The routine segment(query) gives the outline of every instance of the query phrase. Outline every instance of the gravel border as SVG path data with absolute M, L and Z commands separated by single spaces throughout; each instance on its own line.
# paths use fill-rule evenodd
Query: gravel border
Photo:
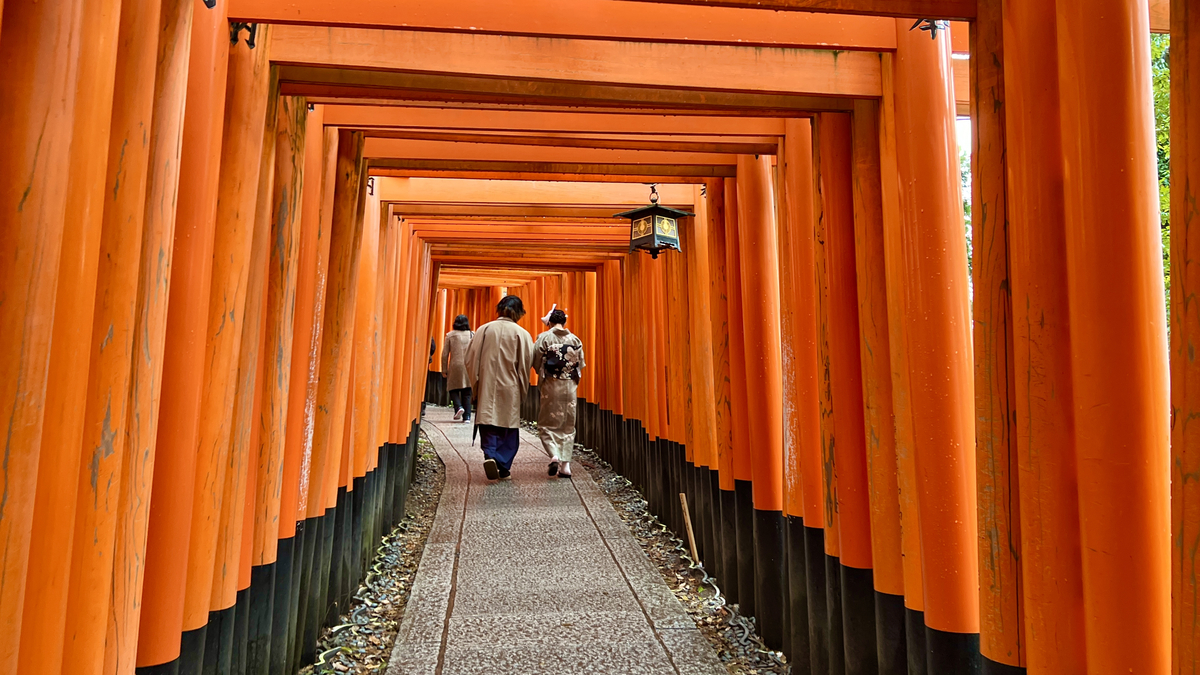
M 754 618 L 739 615 L 736 604 L 728 605 L 715 582 L 701 566 L 694 564 L 684 542 L 649 512 L 647 502 L 629 480 L 614 471 L 610 465 L 591 451 L 576 444 L 573 461 L 587 470 L 651 561 L 659 570 L 664 580 L 685 608 L 729 672 L 734 675 L 775 674 L 788 674 L 792 671 L 784 655 L 765 646 L 755 629 Z
M 355 593 L 349 611 L 341 616 L 339 624 L 323 631 L 318 643 L 318 661 L 301 669 L 297 675 L 361 675 L 382 673 L 386 669 L 412 586 L 436 512 L 445 481 L 444 467 L 422 429 L 416 453 L 416 477 L 408 493 L 405 518 L 382 540 L 372 564 L 372 571 Z

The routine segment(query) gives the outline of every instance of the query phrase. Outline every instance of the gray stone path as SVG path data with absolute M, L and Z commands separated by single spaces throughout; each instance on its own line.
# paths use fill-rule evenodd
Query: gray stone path
M 577 467 L 571 480 L 546 477 L 547 458 L 533 434 L 523 430 L 521 449 L 514 464 L 512 480 L 489 482 L 484 475 L 478 440 L 471 444 L 471 425 L 453 422 L 447 409 L 430 407 L 422 425 L 445 465 L 446 482 L 392 655 L 387 675 L 494 673 L 588 673 L 716 675 L 728 672 L 586 471 Z

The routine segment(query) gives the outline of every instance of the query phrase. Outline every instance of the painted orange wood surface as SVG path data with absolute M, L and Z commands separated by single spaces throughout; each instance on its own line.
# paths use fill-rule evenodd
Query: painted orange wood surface
M 1172 183 L 1171 204 L 1171 293 L 1170 302 L 1171 416 L 1172 589 L 1173 675 L 1200 671 L 1200 582 L 1196 554 L 1200 547 L 1200 484 L 1188 477 L 1200 475 L 1200 445 L 1195 424 L 1200 371 L 1195 364 L 1194 347 L 1200 322 L 1199 308 L 1186 300 L 1196 287 L 1199 258 L 1196 253 L 1200 238 L 1192 231 L 1193 197 L 1198 193 L 1200 121 L 1189 104 L 1197 99 L 1196 88 L 1200 83 L 1194 73 L 1200 72 L 1200 13 L 1194 5 L 1176 0 L 1171 3 L 1171 70 L 1178 75 L 1171 81 L 1171 141 L 1174 149 L 1171 160 Z
M 740 261 L 741 306 L 743 318 L 745 391 L 747 411 L 748 452 L 752 454 L 753 500 L 755 509 L 765 511 L 783 511 L 783 388 L 782 351 L 780 340 L 780 289 L 775 197 L 770 156 L 739 155 L 737 184 L 739 217 L 738 222 L 738 246 Z M 748 410 L 754 410 L 755 422 L 750 424 Z
M 88 371 L 104 201 L 104 180 L 108 151 L 121 2 L 83 3 L 75 20 L 89 29 L 80 31 L 79 57 L 72 84 L 77 112 L 72 123 L 67 194 L 75 195 L 71 217 L 65 218 L 55 298 L 36 492 L 33 508 L 25 606 L 20 622 L 19 672 L 55 672 L 60 669 L 76 505 L 77 476 L 80 468 L 87 379 L 79 375 Z
M 856 102 L 852 123 L 852 162 L 855 242 L 863 399 L 870 494 L 873 578 L 876 591 L 893 595 L 904 595 L 901 539 L 902 535 L 893 409 L 883 225 L 882 173 L 879 140 L 879 105 L 873 102 Z
M 910 373 L 918 505 L 920 513 L 926 625 L 945 632 L 974 633 L 979 630 L 978 564 L 971 352 L 966 255 L 959 173 L 953 168 L 956 151 L 953 96 L 949 85 L 949 39 L 932 40 L 909 30 L 908 22 L 897 20 L 898 44 L 895 67 L 895 135 L 900 182 L 900 245 L 902 250 L 905 337 Z
M 870 52 L 833 52 L 824 50 L 586 40 L 545 40 L 522 36 L 299 26 L 278 26 L 272 47 L 276 59 L 286 63 L 392 70 L 400 62 L 409 71 L 519 79 L 586 81 L 598 84 L 627 84 L 655 87 L 672 86 L 692 78 L 694 64 L 705 63 L 705 86 L 716 89 L 844 96 L 878 96 L 880 92 L 879 58 Z
M 13 664 L 18 658 L 34 508 L 42 436 L 58 270 L 64 232 L 72 134 L 75 125 L 76 71 L 81 54 L 79 40 L 83 2 L 10 4 L 0 37 L 0 59 L 5 75 L 0 85 L 0 100 L 6 101 L 0 114 L 0 155 L 6 158 L 0 196 L 0 286 L 5 292 L 0 308 L 0 410 L 6 420 L 5 461 L 0 471 L 3 488 L 3 512 L 0 516 L 0 569 L 6 582 L 0 590 L 0 620 L 11 629 L 0 640 L 0 656 Z
M 157 23 L 158 37 L 155 56 L 138 53 L 139 67 L 127 73 L 126 87 L 141 88 L 151 62 L 155 63 L 146 183 L 143 201 L 130 194 L 125 196 L 138 203 L 112 203 L 142 210 L 142 229 L 136 252 L 136 289 L 123 290 L 134 303 L 129 367 L 125 429 L 125 452 L 98 462 L 97 484 L 116 484 L 121 489 L 111 525 L 102 518 L 99 527 L 79 516 L 85 509 L 77 511 L 73 567 L 64 648 L 64 671 L 84 673 L 132 673 L 137 658 L 148 538 L 148 520 L 155 464 L 169 285 L 172 258 L 188 64 L 194 0 L 175 0 L 162 3 Z M 131 101 L 128 133 L 146 143 L 143 101 Z M 100 553 L 95 559 L 78 555 L 81 542 L 95 542 Z M 122 174 L 119 155 L 116 167 L 109 168 L 113 189 L 119 186 Z M 89 417 L 103 435 L 103 420 L 108 418 L 107 402 L 103 416 Z M 131 216 L 123 208 L 113 215 L 126 223 Z M 141 31 L 125 37 L 123 27 L 122 40 L 144 40 Z M 131 173 L 125 187 L 137 189 L 136 174 Z M 112 620 L 100 624 L 90 611 Z M 104 558 L 109 546 L 113 546 L 110 561 Z M 120 394 L 114 382 L 111 397 Z M 108 364 L 116 374 L 120 364 Z
M 1020 554 L 1024 625 L 1023 650 L 1030 673 L 1080 674 L 1089 672 L 1084 633 L 1084 609 L 1071 358 L 1070 320 L 1067 290 L 1064 217 L 1062 139 L 1059 125 L 1044 122 L 1059 117 L 1058 74 L 1040 65 L 1057 60 L 1056 19 L 1052 7 L 1005 2 L 1003 42 L 1005 137 L 1008 166 L 1008 234 L 1011 253 L 1013 360 L 1015 403 L 1015 436 L 1020 504 Z
M 211 281 L 220 152 L 229 48 L 225 12 L 219 5 L 216 12 L 197 9 L 192 27 L 181 157 L 179 190 L 164 354 L 158 449 L 151 500 L 142 621 L 138 645 L 138 666 L 168 663 L 179 655 L 179 631 L 200 627 L 207 615 L 186 613 L 188 597 L 185 578 L 211 555 L 193 555 L 189 548 L 192 537 L 207 541 L 213 523 L 201 513 L 196 520 L 195 504 L 211 480 L 208 461 L 214 448 L 198 448 L 201 399 L 204 382 L 205 341 Z M 192 596 L 207 609 L 208 588 Z M 198 575 L 207 582 L 211 573 Z
M 781 224 L 781 301 L 783 313 L 784 396 L 787 403 L 785 477 L 788 481 L 788 515 L 802 517 L 808 527 L 823 528 L 825 523 L 822 501 L 823 486 L 821 479 L 819 382 L 816 311 L 815 222 L 812 128 L 810 120 L 788 120 L 784 145 L 784 191 L 786 222 Z
M 1166 672 L 1170 666 L 1170 623 L 1169 388 L 1161 245 L 1156 184 L 1156 165 L 1149 71 L 1149 30 L 1146 0 L 1061 1 L 1056 4 L 1059 82 L 1063 141 L 1067 274 L 1072 340 L 1071 347 L 1081 532 L 1086 641 L 1089 666 L 1121 671 Z M 1125 102 L 1118 106 L 1096 106 L 1102 98 Z
M 222 146 L 212 297 L 209 310 L 209 336 L 205 370 L 215 375 L 208 381 L 202 406 L 201 442 L 218 444 L 212 474 L 221 484 L 207 487 L 206 495 L 216 527 L 206 543 L 208 579 L 189 576 L 189 587 L 210 588 L 203 606 L 192 591 L 188 595 L 194 612 L 230 608 L 235 601 L 244 515 L 250 415 L 255 391 L 266 270 L 268 229 L 257 229 L 256 216 L 269 99 L 275 97 L 269 64 L 269 27 L 263 27 L 258 48 L 250 49 L 244 41 L 230 47 L 228 85 L 225 112 L 225 136 Z M 217 391 L 218 371 L 229 372 L 224 391 Z
M 972 172 L 972 213 L 980 216 L 972 219 L 972 330 L 975 364 L 975 410 L 981 623 L 981 653 L 992 661 L 1016 667 L 1025 666 L 1025 639 L 1021 563 L 1021 526 L 1018 482 L 1014 376 L 1014 307 L 1012 289 L 1013 267 L 1010 251 L 1006 164 L 1004 53 L 1001 1 L 987 0 L 979 3 L 977 20 L 970 31 L 972 51 L 979 56 L 971 60 L 968 82 L 954 81 L 955 95 L 961 101 L 963 88 L 972 91 Z

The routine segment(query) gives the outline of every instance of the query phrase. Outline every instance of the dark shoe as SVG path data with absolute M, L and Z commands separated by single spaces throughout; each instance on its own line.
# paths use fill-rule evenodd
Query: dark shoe
M 498 467 L 499 475 L 499 479 L 507 479 L 511 477 L 511 472 L 503 467 Z
M 485 459 L 484 466 L 485 474 L 489 480 L 497 480 L 501 475 L 497 464 L 494 459 Z
M 548 470 L 548 475 L 551 477 L 557 476 L 558 474 L 559 463 L 557 461 L 553 461 L 549 463 Z

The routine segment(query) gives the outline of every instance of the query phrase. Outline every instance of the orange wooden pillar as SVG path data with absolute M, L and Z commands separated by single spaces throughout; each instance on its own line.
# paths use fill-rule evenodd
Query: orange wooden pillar
M 240 458 L 231 454 L 233 407 L 238 391 L 238 365 L 242 342 L 252 237 L 256 229 L 254 219 L 268 96 L 276 95 L 271 91 L 267 53 L 269 42 L 266 38 L 259 49 L 252 50 L 243 42 L 228 47 L 228 84 L 223 117 L 226 122 L 221 152 L 209 306 L 198 438 L 196 475 L 184 610 L 184 632 L 206 628 L 205 658 L 229 659 L 232 651 L 232 613 L 219 611 L 232 608 L 232 591 L 224 608 L 211 606 L 217 557 L 222 557 L 222 565 L 231 575 L 237 571 L 232 559 L 226 560 L 217 542 L 232 540 L 233 515 L 245 498 L 239 491 L 244 469 Z M 257 341 L 257 329 L 248 338 Z M 235 481 L 227 485 L 231 473 Z
M 912 399 L 906 322 L 908 317 L 906 286 L 907 275 L 901 231 L 901 183 L 897 151 L 897 141 L 894 55 L 884 54 L 883 59 L 883 96 L 880 113 L 880 161 L 885 275 L 887 302 L 888 342 L 892 384 L 892 407 L 895 426 L 897 477 L 900 506 L 902 563 L 903 569 L 906 649 L 909 672 L 923 672 L 928 668 L 924 610 L 925 604 L 920 518 L 915 457 L 915 426 Z
M 143 164 L 138 152 L 111 150 L 108 178 L 115 198 L 106 204 L 106 228 L 111 222 L 114 236 L 102 236 L 98 288 L 113 288 L 112 296 L 99 296 L 93 326 L 113 327 L 113 342 L 94 342 L 83 447 L 98 447 L 106 436 L 114 438 L 114 453 L 98 457 L 94 466 L 81 464 L 63 656 L 64 673 L 132 672 L 135 660 L 147 540 L 148 512 L 155 456 L 159 398 L 175 210 L 193 2 L 180 0 L 147 10 L 147 16 L 122 16 L 122 49 L 132 49 L 129 41 L 143 42 L 143 28 L 159 31 L 153 53 L 131 50 L 128 65 L 122 61 L 114 94 L 114 121 L 123 120 L 121 133 L 144 141 L 147 126 L 152 130 Z M 113 486 L 103 500 L 92 500 L 83 485 L 90 486 L 94 477 L 97 485 Z M 155 78 L 152 91 L 144 87 L 148 77 Z
M 718 500 L 720 504 L 719 527 L 714 528 L 716 537 L 720 542 L 720 577 L 725 595 L 731 603 L 740 600 L 738 584 L 736 485 L 733 463 L 732 384 L 729 298 L 727 258 L 727 207 L 736 210 L 736 203 L 726 203 L 725 179 L 706 182 L 708 217 L 708 231 L 711 310 L 709 315 L 713 347 L 713 364 L 716 440 L 715 467 L 718 473 Z
M 260 444 L 262 393 L 267 386 L 264 376 L 266 369 L 267 283 L 272 242 L 269 211 L 274 180 L 275 137 L 278 95 L 268 95 L 261 113 L 265 122 L 259 149 L 257 181 L 253 202 L 246 205 L 254 224 L 251 246 L 241 347 L 238 359 L 238 389 L 234 405 L 230 451 L 231 460 L 223 505 L 223 532 L 217 543 L 218 561 L 214 568 L 212 605 L 215 610 L 233 606 L 234 615 L 232 666 L 259 673 L 268 661 L 263 645 L 269 645 L 270 615 L 264 609 L 270 607 L 273 593 L 276 529 L 259 529 L 260 515 L 278 519 L 280 468 L 279 457 L 264 453 Z M 264 483 L 275 489 L 260 502 L 258 495 L 258 478 L 261 471 Z M 270 531 L 270 547 L 260 551 L 255 538 Z M 276 85 L 268 71 L 268 92 L 273 92 Z M 248 55 L 234 53 L 231 64 Z M 265 27 L 260 27 L 260 41 Z
M 852 169 L 859 336 L 867 465 L 869 472 L 871 549 L 877 634 L 886 637 L 876 642 L 879 673 L 902 673 L 908 671 L 905 626 L 902 534 L 889 336 L 884 235 L 879 106 L 871 101 L 856 102 L 852 120 Z
M 789 599 L 792 629 L 790 658 L 794 662 L 807 663 L 812 673 L 828 672 L 828 623 L 824 576 L 824 519 L 821 450 L 818 352 L 816 314 L 815 215 L 812 127 L 809 119 L 786 120 L 782 158 L 785 219 L 780 225 L 781 329 L 783 349 L 784 397 L 786 404 L 784 475 L 787 499 L 789 567 Z
M 971 78 L 973 209 L 981 217 L 972 220 L 972 300 L 973 340 L 975 367 L 975 410 L 981 623 L 980 628 L 981 653 L 984 659 L 1015 669 L 1025 666 L 1024 612 L 1022 605 L 1020 498 L 1017 463 L 1017 410 L 1029 410 L 1015 405 L 1012 282 L 1006 186 L 1004 111 L 1005 101 L 1001 1 L 979 3 L 979 18 L 970 33 L 972 47 Z
M 74 661 L 67 666 L 70 672 L 99 672 L 104 651 L 103 618 L 108 616 L 109 598 L 124 597 L 125 586 L 112 576 L 113 537 L 122 484 L 110 482 L 122 464 L 125 442 L 126 405 L 129 399 L 130 355 L 133 331 L 150 144 L 140 143 L 130 150 L 128 141 L 142 138 L 142 130 L 150 125 L 155 91 L 143 82 L 153 81 L 158 41 L 141 39 L 140 30 L 158 30 L 161 1 L 131 2 L 121 4 L 111 122 L 107 131 L 106 174 L 98 191 L 114 195 L 94 206 L 103 215 L 98 245 L 95 292 L 86 311 L 92 323 L 87 332 L 88 374 L 86 396 L 78 402 L 83 432 L 73 448 L 77 461 L 60 464 L 58 470 L 73 467 L 67 474 L 76 487 L 65 500 L 71 505 L 72 520 L 67 525 L 71 555 L 62 554 L 62 562 L 70 566 L 61 586 L 64 604 L 57 607 L 59 628 L 35 629 L 58 644 L 43 644 L 27 656 L 23 647 L 21 670 L 59 672 L 63 662 L 65 625 L 86 626 L 88 653 L 83 665 Z M 98 485 L 112 486 L 101 499 L 89 498 L 93 466 L 83 466 L 82 448 L 101 448 L 104 436 L 111 436 L 111 451 L 100 453 L 94 466 Z M 39 593 L 48 609 L 56 608 L 50 589 Z M 103 525 L 90 526 L 99 512 L 104 514 Z M 33 627 L 38 621 L 26 615 L 22 624 Z M 124 618 L 126 614 L 118 609 L 111 616 Z M 72 377 L 79 378 L 80 370 L 72 367 Z M 91 335 L 100 335 L 105 339 L 91 340 Z M 75 629 L 72 637 L 84 637 Z M 106 339 L 111 325 L 112 340 Z
M 326 581 L 318 571 L 330 569 L 333 524 L 329 510 L 337 498 L 337 480 L 340 467 L 353 342 L 354 311 L 359 257 L 363 227 L 359 206 L 362 172 L 362 135 L 348 130 L 339 130 L 329 255 L 328 287 L 325 300 L 308 490 L 303 565 L 301 572 L 301 610 L 297 626 L 300 660 L 305 663 L 313 661 L 319 628 L 327 612 L 323 602 Z
M 713 349 L 713 338 L 709 316 L 712 306 L 711 270 L 709 248 L 709 208 L 706 186 L 696 186 L 694 190 L 695 217 L 689 219 L 681 230 L 681 243 L 686 260 L 687 273 L 684 301 L 688 303 L 689 324 L 683 328 L 689 333 L 690 387 L 692 418 L 691 447 L 695 469 L 695 489 L 700 521 L 698 537 L 702 545 L 701 553 L 706 569 L 718 577 L 720 565 L 719 544 L 714 534 L 714 527 L 719 526 L 720 502 L 716 457 L 717 430 Z
M 777 600 L 787 594 L 784 541 L 785 523 L 783 516 L 783 378 L 780 324 L 781 308 L 776 214 L 771 157 L 738 155 L 738 250 L 739 250 L 745 395 L 747 410 L 755 410 L 755 424 L 746 424 L 749 441 L 747 449 L 752 454 L 753 506 L 751 530 L 754 548 L 755 614 L 760 632 L 767 645 L 780 650 L 784 644 L 784 605 Z
M 871 562 L 871 542 L 869 522 L 868 477 L 865 464 L 865 446 L 855 264 L 851 121 L 845 114 L 824 114 L 818 117 L 818 214 L 816 236 L 816 264 L 819 295 L 817 319 L 819 359 L 822 365 L 821 422 L 824 493 L 826 516 L 825 563 L 829 642 L 830 671 L 853 673 L 862 672 L 864 654 L 874 655 Z
M 372 436 L 372 400 L 378 390 L 378 371 L 376 361 L 379 350 L 377 342 L 379 333 L 374 324 L 378 315 L 376 286 L 378 278 L 381 225 L 379 197 L 367 194 L 362 217 L 363 223 L 354 314 L 354 386 L 350 393 L 346 414 L 348 429 L 346 442 L 351 450 L 350 488 L 355 493 L 350 500 L 352 521 L 359 523 L 354 532 L 358 545 L 359 579 L 369 563 L 371 554 L 375 547 L 376 526 L 375 515 L 377 511 L 375 500 L 379 477 L 373 473 L 378 455 Z M 331 581 L 331 592 L 341 590 Z
M 1171 5 L 1171 181 L 1171 289 L 1170 306 L 1172 438 L 1171 456 L 1173 645 L 1172 674 L 1200 670 L 1200 569 L 1190 551 L 1200 537 L 1200 485 L 1185 478 L 1200 473 L 1200 442 L 1197 437 L 1198 428 L 1190 423 L 1199 408 L 1200 373 L 1190 352 L 1200 326 L 1200 309 L 1186 300 L 1197 286 L 1200 260 L 1195 253 L 1200 245 L 1200 236 L 1192 236 L 1188 195 L 1196 194 L 1200 167 L 1200 116 L 1194 115 L 1190 104 L 1197 99 L 1200 68 L 1200 12 L 1192 4 L 1175 0 Z
M 20 634 L 19 672 L 57 672 L 61 665 L 63 631 L 69 579 L 84 418 L 87 379 L 78 375 L 87 372 L 95 303 L 105 187 L 105 176 L 116 65 L 120 2 L 111 0 L 100 3 L 84 3 L 75 20 L 89 28 L 82 31 L 73 89 L 77 113 L 73 117 L 66 194 L 75 196 L 71 217 L 65 218 L 53 308 L 53 323 L 33 512 L 24 608 L 18 625 L 12 629 Z
M 955 106 L 951 84 L 949 39 L 944 35 L 933 41 L 924 31 L 910 31 L 911 22 L 897 19 L 897 49 L 895 65 L 895 123 L 900 193 L 900 243 L 903 254 L 905 343 L 911 380 L 911 407 L 915 437 L 915 463 L 923 561 L 928 672 L 932 674 L 968 672 L 979 667 L 978 639 L 979 613 L 972 367 L 966 252 L 954 128 Z
M 238 575 L 244 513 L 249 440 L 246 426 L 236 427 L 238 417 L 248 422 L 255 394 L 267 252 L 267 229 L 257 227 L 256 212 L 269 100 L 277 97 L 269 66 L 269 26 L 264 26 L 257 33 L 257 48 L 251 48 L 243 39 L 230 46 L 229 69 L 223 141 L 205 371 L 209 374 L 202 399 L 199 458 L 206 459 L 211 482 L 197 485 L 198 498 L 194 508 L 185 620 L 208 623 L 205 660 L 217 659 L 217 671 L 232 667 Z M 194 526 L 200 517 L 212 524 L 205 528 Z
M 269 640 L 268 657 L 272 673 L 287 667 L 289 640 L 294 637 L 289 618 L 295 616 L 296 577 L 300 542 L 299 487 L 302 476 L 307 477 L 303 439 L 311 421 L 303 415 L 304 405 L 296 412 L 297 396 L 306 402 L 315 400 L 315 387 L 310 385 L 316 366 L 309 362 L 315 348 L 311 323 L 322 307 L 313 301 L 311 288 L 323 288 L 320 255 L 322 240 L 317 236 L 320 198 L 304 190 L 306 175 L 314 188 L 320 185 L 323 165 L 317 161 L 323 141 L 308 134 L 321 128 L 307 119 L 307 106 L 303 98 L 281 96 L 276 105 L 273 138 L 269 140 L 272 176 L 267 184 L 260 180 L 260 205 L 267 222 L 258 217 L 258 227 L 270 227 L 271 241 L 267 278 L 264 386 L 260 406 L 259 467 L 256 477 L 255 565 L 274 565 L 273 605 L 270 626 L 260 619 L 252 630 L 262 640 Z M 250 663 L 262 663 L 264 653 L 254 649 Z
M 1170 666 L 1170 565 L 1169 392 L 1163 284 L 1150 82 L 1148 9 L 1145 0 L 1057 1 L 1058 64 L 1064 165 L 1065 241 L 1078 469 L 1085 631 L 1089 668 L 1111 672 L 1167 672 Z
M 204 622 L 185 614 L 186 582 L 193 522 L 201 398 L 204 384 L 205 338 L 209 304 L 220 157 L 229 46 L 225 4 L 210 10 L 201 3 L 195 10 L 188 79 L 180 173 L 189 180 L 180 181 L 165 344 L 158 447 L 150 509 L 142 614 L 137 660 L 139 667 L 165 665 L 178 659 L 181 668 L 193 668 L 203 663 Z M 201 486 L 211 479 L 205 465 L 200 476 Z M 210 523 L 205 520 L 196 536 L 204 538 Z
M 85 119 L 76 124 L 77 70 L 80 58 L 99 58 L 99 54 L 81 54 L 79 40 L 84 2 L 10 4 L 0 37 L 0 63 L 5 74 L 0 85 L 0 125 L 0 152 L 5 159 L 0 197 L 0 284 L 6 295 L 0 307 L 0 338 L 4 344 L 0 368 L 0 396 L 6 421 L 5 461 L 0 470 L 4 485 L 4 512 L 0 527 L 3 538 L 1 572 L 6 580 L 0 592 L 0 617 L 8 629 L 0 641 L 0 654 L 10 663 L 17 663 L 31 542 L 48 382 L 59 266 L 65 227 L 67 189 L 71 184 L 71 143 L 76 127 L 92 128 Z M 80 115 L 96 114 L 80 109 Z
M 1014 437 L 1019 483 L 1020 588 L 1023 601 L 1021 655 L 1030 673 L 1078 675 L 1089 672 L 1084 635 L 1084 610 L 1071 360 L 1071 343 L 1067 289 L 1063 186 L 1062 140 L 1059 124 L 1059 90 L 1057 70 L 1044 67 L 1056 61 L 1057 50 L 1054 6 L 1005 2 L 1004 7 L 1003 54 L 1007 165 L 1008 243 L 1011 264 L 1013 361 L 1015 424 Z M 977 224 L 975 270 L 979 270 L 980 235 L 992 235 Z M 998 543 L 1004 555 L 1014 547 L 1004 539 Z M 981 558 L 981 571 L 988 567 L 986 558 Z
M 736 180 L 726 180 L 724 184 L 725 222 L 726 289 L 728 301 L 729 366 L 732 443 L 731 449 L 736 511 L 735 529 L 737 562 L 737 598 L 741 612 L 754 617 L 756 608 L 753 533 L 753 480 L 749 430 L 747 392 L 749 374 L 746 369 L 742 282 L 739 228 L 739 210 L 737 184 Z M 754 372 L 755 381 L 763 374 Z

